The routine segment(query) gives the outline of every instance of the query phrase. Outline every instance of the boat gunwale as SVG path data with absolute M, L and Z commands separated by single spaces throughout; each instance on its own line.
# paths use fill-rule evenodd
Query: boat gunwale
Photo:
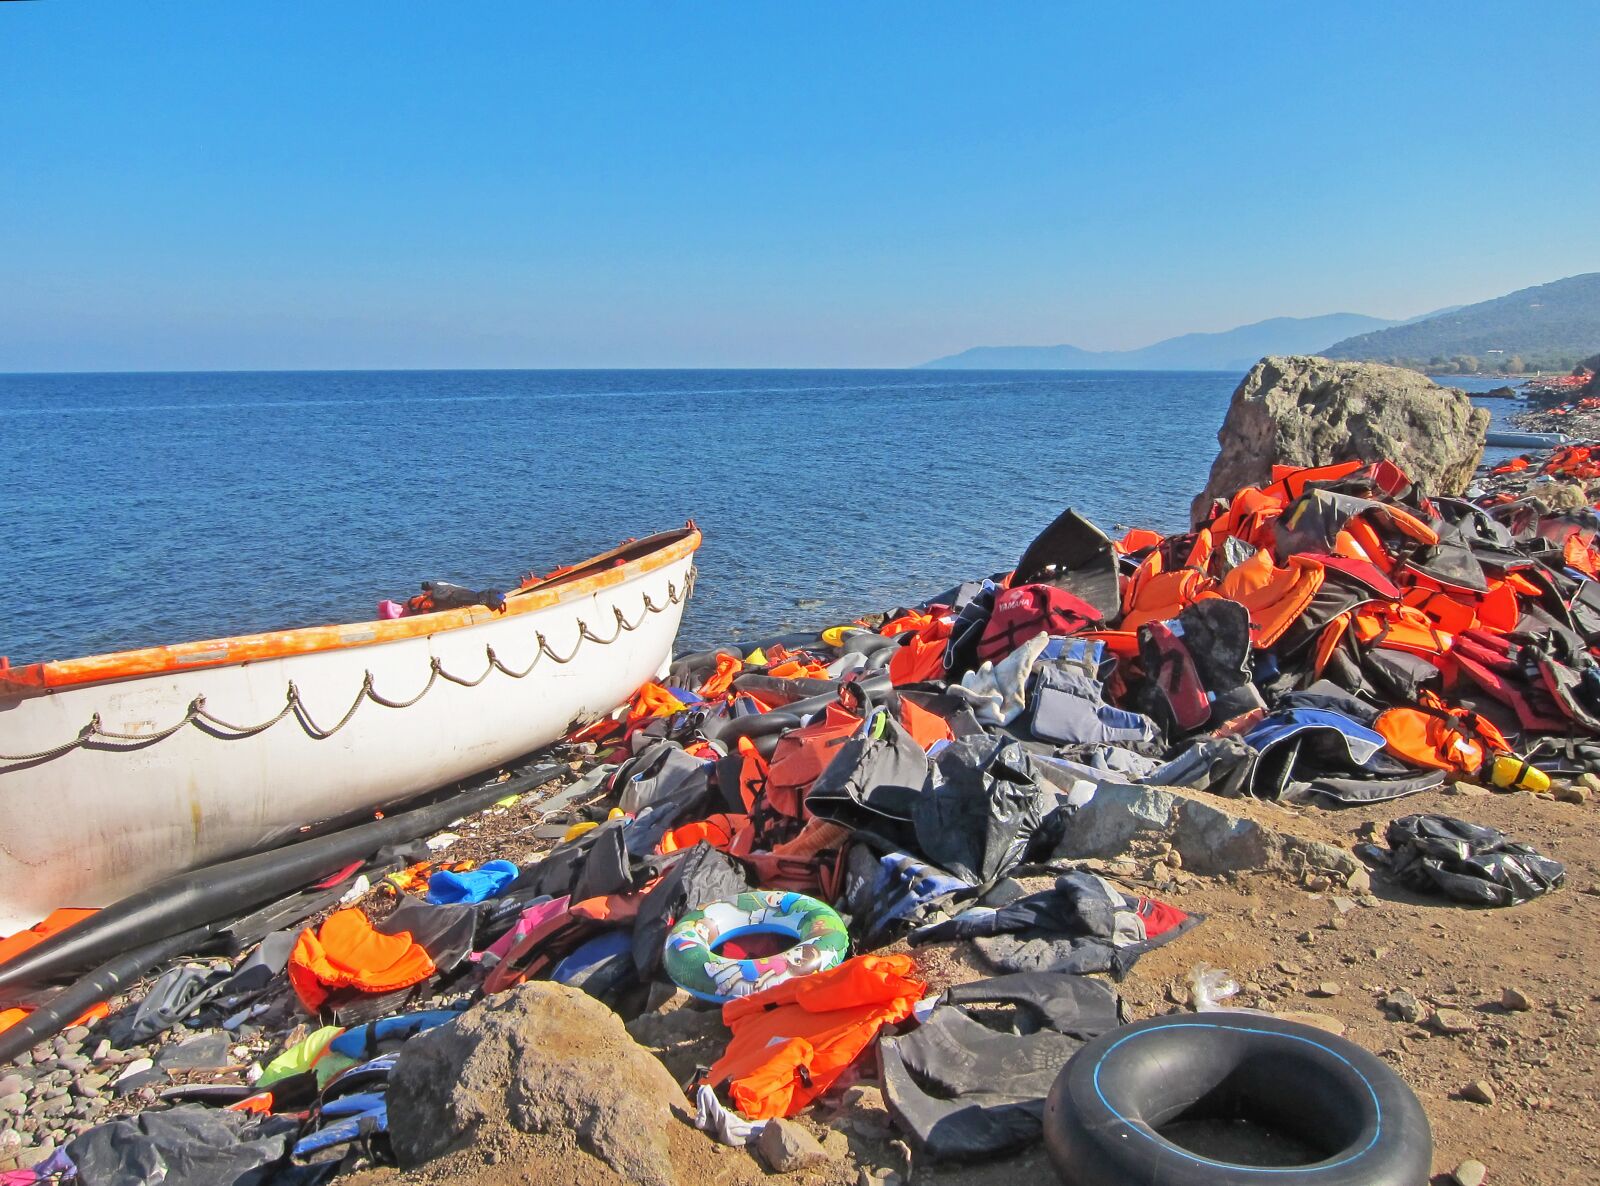
M 431 636 L 512 618 L 578 600 L 659 570 L 694 554 L 703 538 L 691 520 L 685 527 L 626 542 L 576 564 L 559 568 L 546 578 L 528 582 L 507 594 L 505 609 L 498 611 L 477 605 L 394 619 L 318 625 L 151 647 L 0 668 L 0 702 L 45 696 L 52 692 L 182 671 L 238 666 L 255 661 L 355 649 Z M 611 567 L 596 568 L 631 552 L 635 558 Z

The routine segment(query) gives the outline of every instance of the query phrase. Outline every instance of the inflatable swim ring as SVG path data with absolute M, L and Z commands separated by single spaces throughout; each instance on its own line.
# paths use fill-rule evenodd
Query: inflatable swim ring
M 719 1003 L 753 994 L 790 979 L 827 970 L 840 964 L 848 954 L 849 939 L 843 919 L 829 905 L 803 894 L 781 891 L 750 891 L 688 913 L 668 932 L 662 965 L 674 983 L 699 999 Z M 794 945 L 770 956 L 738 959 L 718 954 L 718 947 L 734 938 L 777 934 L 795 939 Z

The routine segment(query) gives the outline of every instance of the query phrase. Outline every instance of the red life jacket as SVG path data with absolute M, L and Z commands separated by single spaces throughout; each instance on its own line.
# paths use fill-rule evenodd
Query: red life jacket
M 994 608 L 977 648 L 977 660 L 999 662 L 1027 641 L 1042 632 L 1052 636 L 1066 636 L 1100 623 L 1101 615 L 1094 607 L 1066 590 L 1050 585 L 1030 584 L 1002 591 L 997 595 Z

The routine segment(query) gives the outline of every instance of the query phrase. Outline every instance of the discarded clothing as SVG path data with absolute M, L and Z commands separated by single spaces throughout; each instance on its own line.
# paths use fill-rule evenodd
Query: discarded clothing
M 1036 662 L 1050 643 L 1049 636 L 1041 632 L 1024 642 L 996 664 L 985 660 L 976 670 L 965 673 L 959 684 L 949 684 L 948 694 L 967 703 L 978 721 L 983 724 L 1006 725 L 1022 715 L 1027 705 L 1027 686 Z
M 892 714 L 878 709 L 839 750 L 814 783 L 806 799 L 806 807 L 814 816 L 879 836 L 893 846 L 906 848 L 915 801 L 920 797 L 929 772 L 929 757 Z
M 619 929 L 605 932 L 586 941 L 554 967 L 550 978 L 556 982 L 568 985 L 613 1005 L 622 992 L 640 983 L 633 958 L 633 936 L 629 930 Z
M 868 948 L 884 945 L 904 929 L 922 921 L 928 912 L 977 892 L 973 885 L 900 851 L 877 855 L 865 844 L 855 844 L 849 852 L 842 909 L 851 917 L 851 927 Z
M 745 1148 L 755 1143 L 769 1122 L 764 1120 L 754 1121 L 746 1120 L 724 1106 L 711 1086 L 702 1083 L 695 1090 L 696 1115 L 694 1123 L 697 1128 L 722 1144 L 737 1148 Z
M 973 885 L 992 885 L 1022 861 L 1036 832 L 1057 801 L 1054 791 L 1041 786 L 1028 752 L 1018 741 L 1002 738 L 972 738 L 953 743 L 939 753 L 928 787 L 916 798 L 911 811 L 917 847 L 929 861 Z
M 496 896 L 504 891 L 519 875 L 519 868 L 509 860 L 492 860 L 463 874 L 444 870 L 435 873 L 429 878 L 426 900 L 432 904 L 477 903 Z
M 208 998 L 210 991 L 229 979 L 229 970 L 209 965 L 186 962 L 167 970 L 151 987 L 129 1017 L 126 1010 L 108 1023 L 108 1033 L 118 1045 L 123 1047 L 145 1043 L 199 1011 Z
M 1121 979 L 1142 954 L 1177 937 L 1202 919 L 1152 898 L 1129 895 L 1101 877 L 1074 872 L 1058 878 L 1052 889 L 1029 895 L 998 908 L 973 907 L 948 920 L 917 929 L 909 937 L 913 945 L 970 938 L 987 962 L 1001 971 L 1085 973 L 1108 972 Z
M 1029 707 L 1031 733 L 1040 739 L 1066 745 L 1117 745 L 1159 753 L 1160 730 L 1148 716 L 1104 704 L 1100 684 L 1090 677 L 1061 665 L 1046 663 L 1039 666 Z
M 1307 708 L 1295 708 L 1273 714 L 1246 732 L 1241 740 L 1258 752 L 1245 787 L 1257 798 L 1280 799 L 1292 781 L 1307 781 L 1320 775 L 1372 771 L 1379 773 L 1406 774 L 1410 771 L 1384 754 L 1385 738 L 1380 734 L 1336 712 Z

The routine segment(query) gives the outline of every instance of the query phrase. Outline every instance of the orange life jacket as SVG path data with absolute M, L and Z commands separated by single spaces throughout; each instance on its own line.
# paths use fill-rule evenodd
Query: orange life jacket
M 1473 627 L 1477 621 L 1475 608 L 1457 597 L 1440 589 L 1418 584 L 1404 591 L 1402 599 L 1403 603 L 1422 612 L 1443 631 L 1452 634 L 1459 634 Z
M 1129 583 L 1128 600 L 1119 628 L 1123 632 L 1135 631 L 1145 623 L 1173 618 L 1211 586 L 1212 582 L 1201 572 L 1188 568 L 1165 572 L 1157 570 L 1136 578 Z
M 826 665 L 820 663 L 793 658 L 788 659 L 769 665 L 766 674 L 775 678 L 826 678 L 828 674 Z
M 569 905 L 567 914 L 574 917 L 618 925 L 633 923 L 636 919 L 644 900 L 661 878 L 654 878 L 638 888 L 625 893 L 618 893 L 587 898 Z
M 733 1035 L 723 1056 L 711 1067 L 706 1080 L 715 1087 L 726 1083 L 733 1106 L 747 1118 L 763 1119 L 795 1115 L 836 1081 L 874 1041 L 883 1026 L 905 1020 L 927 990 L 910 955 L 858 956 L 830 970 L 782 982 L 760 993 L 726 1002 L 721 1016 Z
M 1332 482 L 1351 475 L 1361 470 L 1364 463 L 1358 460 L 1317 467 L 1300 467 L 1277 465 L 1271 466 L 1271 484 L 1263 491 L 1270 496 L 1281 497 L 1285 506 L 1299 499 L 1309 485 L 1318 482 Z
M 628 732 L 650 720 L 673 715 L 686 709 L 686 705 L 657 681 L 651 681 L 640 688 L 631 700 L 626 724 Z
M 952 623 L 945 618 L 926 615 L 909 615 L 887 625 L 882 632 L 888 637 L 910 632 L 914 637 L 899 646 L 890 658 L 889 671 L 892 685 L 897 686 L 943 677 L 943 660 L 947 641 L 952 631 Z
M 1354 611 L 1347 611 L 1337 615 L 1327 623 L 1318 636 L 1314 654 L 1313 674 L 1319 679 L 1322 675 L 1324 670 L 1350 629 Z
M 743 668 L 743 660 L 736 656 L 725 653 L 719 653 L 716 658 L 716 669 L 697 690 L 697 694 L 706 699 L 713 699 L 721 696 L 728 691 L 734 678 Z
M 944 719 L 902 697 L 900 701 L 902 725 L 922 749 L 927 750 L 940 741 L 954 741 L 954 736 Z
M 1407 605 L 1378 603 L 1365 605 L 1354 612 L 1353 635 L 1359 644 L 1404 651 L 1435 661 L 1450 651 L 1454 640 L 1453 634 L 1443 631 L 1422 611 Z
M 701 820 L 686 824 L 670 830 L 664 834 L 657 847 L 658 853 L 665 854 L 692 847 L 703 840 L 717 850 L 726 851 L 741 828 L 749 822 L 749 815 L 718 813 Z
M 1124 555 L 1157 547 L 1163 542 L 1164 538 L 1160 533 L 1149 529 L 1133 528 L 1128 530 L 1122 540 L 1113 543 L 1113 549 L 1118 553 Z
M 95 908 L 58 908 L 40 922 L 30 928 L 16 932 L 0 941 L 0 963 L 14 958 L 70 926 L 96 913 Z M 32 1011 L 32 1007 L 14 1007 L 0 1010 L 0 1033 L 21 1022 Z M 108 1003 L 102 1002 L 94 1005 L 81 1016 L 73 1021 L 71 1025 L 86 1025 L 105 1017 L 109 1012 Z
M 390 992 L 422 982 L 436 970 L 432 959 L 407 931 L 392 935 L 377 932 L 361 908 L 353 907 L 334 912 L 318 929 L 308 928 L 300 933 L 289 958 L 288 973 L 292 987 L 308 1012 L 315 1015 L 334 989 L 350 987 L 368 993 Z
M 1209 524 L 1208 528 L 1216 538 L 1233 537 L 1252 541 L 1259 531 L 1282 513 L 1288 501 L 1282 494 L 1274 495 L 1254 487 L 1244 487 L 1230 498 L 1228 509 Z
M 1394 574 L 1398 561 L 1370 523 L 1358 515 L 1348 520 L 1336 539 L 1347 538 L 1362 555 L 1355 557 L 1366 559 L 1388 575 Z
M 1509 743 L 1493 723 L 1467 709 L 1449 707 L 1432 692 L 1424 690 L 1416 707 L 1391 708 L 1380 714 L 1374 726 L 1385 738 L 1389 752 L 1410 763 L 1472 776 L 1480 772 L 1486 758 L 1495 753 L 1510 752 Z
M 1383 520 L 1385 524 L 1418 543 L 1430 547 L 1439 543 L 1439 537 L 1436 531 L 1425 522 L 1409 511 L 1391 504 L 1380 504 L 1361 512 L 1356 518 L 1372 515 Z
M 1596 553 L 1594 548 L 1583 540 L 1579 532 L 1575 532 L 1568 536 L 1563 545 L 1563 559 L 1568 566 L 1581 572 L 1592 579 L 1597 577 Z
M 878 632 L 885 637 L 891 637 L 906 633 L 918 633 L 939 622 L 940 618 L 928 613 L 917 611 L 910 611 L 889 621 Z
M 1249 611 L 1252 645 L 1263 649 L 1272 646 L 1306 610 L 1323 584 L 1325 570 L 1322 564 L 1309 557 L 1297 555 L 1290 557 L 1287 565 L 1281 569 L 1275 566 L 1270 552 L 1262 548 L 1250 559 L 1234 568 L 1220 581 L 1220 596 L 1239 602 Z
M 1518 628 L 1521 613 L 1515 588 L 1507 581 L 1496 581 L 1490 580 L 1488 592 L 1480 599 L 1476 612 L 1476 616 L 1479 627 L 1508 634 Z
M 28 1007 L 19 1007 L 0 1009 L 0 1034 L 23 1021 L 33 1010 Z M 101 1002 L 92 1006 L 68 1025 L 70 1026 L 91 1025 L 109 1015 L 109 1003 Z
M 16 932 L 0 941 L 0 963 L 12 959 L 70 926 L 97 912 L 94 908 L 58 908 L 50 913 L 44 920 L 27 929 Z

